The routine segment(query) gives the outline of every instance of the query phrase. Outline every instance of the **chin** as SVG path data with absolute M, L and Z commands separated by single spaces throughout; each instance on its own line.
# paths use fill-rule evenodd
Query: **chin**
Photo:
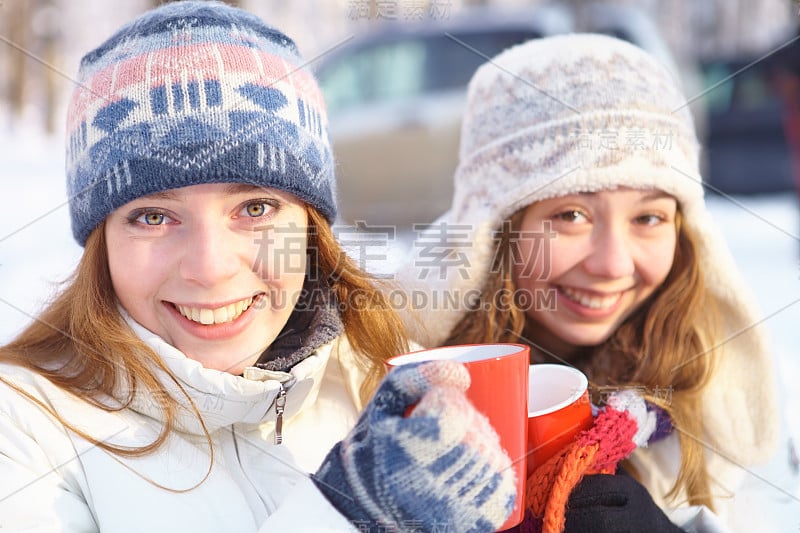
M 231 349 L 226 350 L 224 354 L 206 353 L 191 355 L 191 352 L 184 352 L 189 358 L 198 362 L 205 368 L 230 373 L 236 375 L 241 374 L 246 367 L 255 363 L 255 357 L 251 362 L 248 357 L 247 360 L 235 360 L 230 358 L 230 353 L 245 353 L 240 350 Z
M 596 338 L 592 338 L 586 339 L 581 342 L 576 343 L 576 346 L 583 348 L 591 348 L 599 346 L 605 343 L 609 339 L 609 335 L 604 337 Z
M 613 331 L 608 331 L 599 333 L 593 332 L 586 332 L 585 334 L 569 335 L 563 338 L 564 342 L 571 344 L 577 347 L 586 348 L 600 345 L 607 341 L 612 335 Z

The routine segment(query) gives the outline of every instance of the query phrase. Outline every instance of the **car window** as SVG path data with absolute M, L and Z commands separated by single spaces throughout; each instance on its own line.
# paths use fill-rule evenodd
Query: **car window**
M 454 33 L 437 36 L 429 40 L 427 44 L 428 60 L 428 75 L 426 79 L 426 90 L 431 91 L 465 87 L 478 67 L 507 48 L 533 38 L 541 37 L 538 33 L 531 31 L 515 30 L 517 31 Z
M 464 89 L 475 70 L 489 58 L 496 55 L 507 47 L 541 35 L 531 30 L 510 30 L 504 31 L 458 33 L 429 35 L 413 36 L 358 48 L 340 57 L 320 70 L 317 74 L 331 115 L 348 108 L 372 103 L 401 101 L 428 93 L 453 89 Z
M 705 86 L 710 89 L 705 95 L 709 113 L 714 114 L 738 111 L 749 111 L 764 110 L 768 108 L 776 108 L 780 106 L 780 96 L 777 75 L 778 71 L 761 68 L 757 65 L 750 68 L 743 62 L 714 62 L 704 66 Z
M 422 41 L 405 41 L 394 43 L 384 44 L 356 51 L 323 72 L 319 76 L 330 114 L 334 114 L 343 109 L 376 101 L 397 100 L 419 93 L 424 85 L 426 48 Z
M 706 107 L 709 113 L 719 113 L 727 111 L 731 107 L 733 92 L 733 82 L 728 83 L 733 73 L 731 67 L 721 62 L 705 65 L 703 69 L 704 85 L 708 90 L 702 94 L 706 101 Z

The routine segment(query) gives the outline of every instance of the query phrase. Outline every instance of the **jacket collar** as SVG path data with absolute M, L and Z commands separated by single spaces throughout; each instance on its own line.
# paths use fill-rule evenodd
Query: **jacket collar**
M 331 350 L 331 343 L 316 347 L 314 351 L 287 371 L 267 370 L 255 367 L 247 368 L 241 377 L 205 367 L 139 324 L 121 309 L 124 318 L 137 336 L 151 348 L 170 372 L 156 368 L 155 373 L 168 394 L 181 406 L 177 420 L 177 429 L 182 432 L 200 435 L 204 433 L 202 424 L 191 406 L 192 402 L 200 414 L 207 430 L 212 433 L 221 428 L 236 423 L 255 424 L 276 419 L 274 402 L 281 390 L 287 390 L 284 416 L 288 418 L 294 415 L 307 403 L 313 401 L 318 387 L 315 383 L 321 381 Z M 130 405 L 132 410 L 160 421 L 164 418 L 159 405 L 148 391 L 137 390 Z
M 304 359 L 320 346 L 326 344 L 343 333 L 344 328 L 335 297 L 328 287 L 318 280 L 307 280 L 296 305 L 283 330 L 259 359 L 255 366 L 268 370 L 286 371 Z

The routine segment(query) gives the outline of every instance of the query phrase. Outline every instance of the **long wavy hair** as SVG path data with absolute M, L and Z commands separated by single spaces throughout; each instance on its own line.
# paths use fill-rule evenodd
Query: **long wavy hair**
M 706 288 L 699 263 L 696 238 L 686 226 L 679 211 L 676 217 L 677 243 L 672 267 L 663 284 L 601 345 L 586 348 L 572 363 L 587 375 L 594 389 L 633 387 L 645 392 L 647 399 L 667 410 L 678 433 L 681 451 L 681 465 L 676 482 L 667 496 L 675 498 L 682 488 L 691 504 L 703 504 L 713 509 L 708 473 L 701 444 L 686 435 L 702 434 L 701 393 L 712 373 L 716 358 L 713 350 L 720 330 L 720 316 L 714 297 Z M 499 301 L 509 294 L 518 295 L 513 279 L 512 235 L 518 235 L 524 210 L 516 213 L 505 223 L 496 240 L 495 260 L 479 299 L 452 331 L 445 344 L 500 342 L 522 342 L 532 345 L 535 340 L 526 335 L 526 313 L 518 301 Z M 542 362 L 548 359 L 534 348 L 534 362 Z
M 156 354 L 134 334 L 119 312 L 109 270 L 105 234 L 105 223 L 101 223 L 90 235 L 78 266 L 63 288 L 36 319 L 11 342 L 0 348 L 0 360 L 27 368 L 43 376 L 58 387 L 101 409 L 117 412 L 129 406 L 137 393 L 147 393 L 163 412 L 164 424 L 158 437 L 152 443 L 132 448 L 115 446 L 99 440 L 62 417 L 51 407 L 1 375 L 0 380 L 40 406 L 72 431 L 105 450 L 123 456 L 142 456 L 157 450 L 175 428 L 178 413 L 188 403 L 204 429 L 212 460 L 206 478 L 213 463 L 211 440 L 199 411 L 177 380 Z M 370 397 L 385 371 L 383 362 L 388 358 L 408 350 L 405 331 L 400 320 L 377 287 L 377 280 L 359 269 L 338 244 L 328 222 L 313 208 L 307 207 L 309 222 L 309 257 L 315 258 L 311 267 L 332 292 L 340 310 L 346 336 L 366 377 L 359 391 L 363 402 Z M 166 374 L 183 394 L 183 398 L 173 398 L 159 379 L 156 368 Z M 359 295 L 358 306 L 353 300 L 353 295 Z

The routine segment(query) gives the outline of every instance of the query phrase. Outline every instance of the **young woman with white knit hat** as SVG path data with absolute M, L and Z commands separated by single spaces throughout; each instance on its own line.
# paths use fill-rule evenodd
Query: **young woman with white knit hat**
M 635 390 L 660 428 L 623 463 L 630 476 L 588 475 L 576 487 L 566 508 L 566 530 L 616 528 L 673 529 L 665 517 L 706 530 L 724 529 L 732 496 L 748 465 L 765 462 L 774 450 L 779 428 L 772 365 L 756 307 L 704 202 L 698 144 L 686 99 L 666 69 L 638 47 L 605 35 L 574 34 L 535 40 L 513 47 L 481 66 L 469 84 L 452 207 L 417 241 L 442 243 L 436 254 L 442 264 L 432 264 L 430 247 L 419 244 L 410 264 L 399 270 L 400 279 L 418 305 L 404 315 L 413 339 L 427 346 L 488 342 L 527 342 L 532 348 L 532 363 L 553 362 L 576 366 L 589 376 L 594 402 L 602 403 L 602 391 Z M 626 493 L 630 504 L 592 499 L 592 494 Z M 546 519 L 541 508 L 531 508 L 534 521 Z

